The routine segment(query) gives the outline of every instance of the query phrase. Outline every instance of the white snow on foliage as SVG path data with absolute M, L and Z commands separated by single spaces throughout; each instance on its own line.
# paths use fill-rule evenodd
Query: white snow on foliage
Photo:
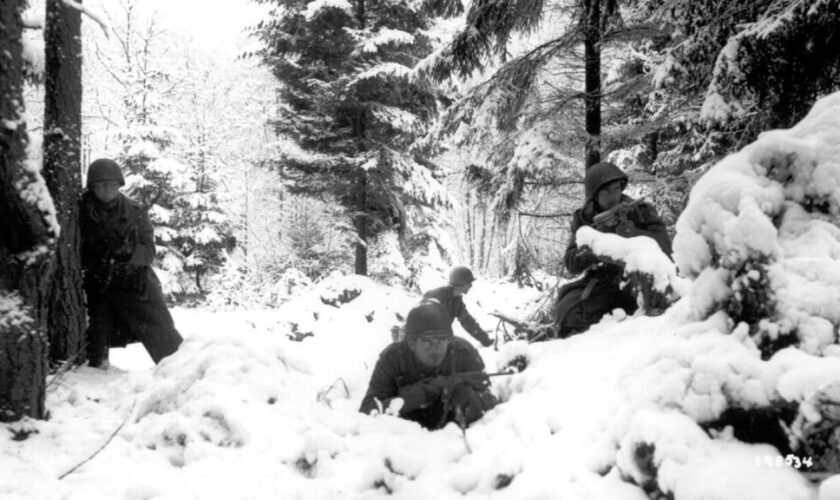
M 721 283 L 729 286 L 736 279 L 757 280 L 754 270 L 740 275 L 740 269 L 751 261 L 765 261 L 779 316 L 774 327 L 782 331 L 796 330 L 806 349 L 816 354 L 837 341 L 837 326 L 840 321 L 840 280 L 840 160 L 840 94 L 833 94 L 817 102 L 809 114 L 793 128 L 762 133 L 756 142 L 729 156 L 713 167 L 695 184 L 688 205 L 678 220 L 674 244 L 676 264 L 684 275 L 697 278 L 716 271 Z M 721 304 L 732 294 L 728 289 L 716 301 Z M 723 275 L 712 268 L 726 269 Z M 697 279 L 695 287 L 706 280 Z
M 690 281 L 683 297 L 660 316 L 609 314 L 585 333 L 567 339 L 528 344 L 518 340 L 479 350 L 489 371 L 497 371 L 517 355 L 529 360 L 522 373 L 493 378 L 493 390 L 502 402 L 463 433 L 453 424 L 433 433 L 391 415 L 362 416 L 357 410 L 379 352 L 391 341 L 390 330 L 420 297 L 358 276 L 333 275 L 298 292 L 276 310 L 212 313 L 205 310 L 174 309 L 175 320 L 186 339 L 180 350 L 154 368 L 138 344 L 112 353 L 115 368 L 105 371 L 81 367 L 49 387 L 50 420 L 3 424 L 9 432 L 0 432 L 0 497 L 7 499 L 119 498 L 124 499 L 315 499 L 340 498 L 456 499 L 460 498 L 646 500 L 645 486 L 675 500 L 834 500 L 839 495 L 836 476 L 819 485 L 810 483 L 770 445 L 740 442 L 731 428 L 708 432 L 701 425 L 714 422 L 727 408 L 760 408 L 784 400 L 801 405 L 808 419 L 817 418 L 813 395 L 840 380 L 836 332 L 840 300 L 829 303 L 809 290 L 840 290 L 837 262 L 838 189 L 836 184 L 840 142 L 840 94 L 821 100 L 803 122 L 789 131 L 773 131 L 713 168 L 696 186 L 677 228 L 675 262 Z M 772 268 L 771 287 L 778 293 L 778 317 L 811 332 L 800 343 L 763 360 L 746 324 L 735 324 L 719 304 L 732 294 L 733 272 L 758 255 Z M 493 333 L 495 309 L 523 319 L 539 304 L 540 292 L 513 284 L 479 279 L 465 301 L 482 326 Z M 673 264 L 638 258 L 636 266 L 670 278 Z M 92 455 L 118 429 L 114 438 L 99 454 L 60 481 L 59 477 Z M 649 252 L 649 245 L 632 241 L 624 257 Z M 470 339 L 456 323 L 456 334 Z
M 20 196 L 27 203 L 37 208 L 44 220 L 49 234 L 55 238 L 59 237 L 61 228 L 58 219 L 55 205 L 42 173 L 43 161 L 43 151 L 42 144 L 43 138 L 41 134 L 28 134 L 28 141 L 26 147 L 26 158 L 23 165 L 29 176 L 22 177 L 18 180 L 15 187 L 19 190 Z M 41 253 L 42 249 L 36 247 L 32 252 Z
M 364 80 L 372 78 L 383 78 L 387 77 L 402 78 L 408 78 L 412 73 L 411 68 L 399 63 L 388 62 L 376 65 L 367 70 L 357 74 L 350 84 L 356 84 Z
M 362 52 L 373 53 L 378 51 L 380 47 L 391 44 L 395 46 L 400 45 L 409 45 L 415 43 L 415 37 L 409 33 L 404 31 L 386 28 L 382 28 L 376 32 L 369 35 L 362 47 Z
M 343 10 L 351 14 L 353 8 L 352 4 L 346 0 L 315 0 L 308 3 L 304 15 L 307 21 L 311 20 L 320 13 L 323 9 L 333 8 Z
M 665 292 L 670 288 L 677 290 L 683 290 L 684 282 L 677 276 L 676 268 L 672 261 L 662 252 L 654 239 L 646 236 L 641 236 L 626 238 L 610 233 L 602 233 L 589 226 L 582 226 L 578 231 L 576 237 L 579 245 L 589 247 L 597 255 L 609 256 L 614 260 L 625 263 L 626 272 L 638 271 L 653 276 L 653 286 L 657 291 Z

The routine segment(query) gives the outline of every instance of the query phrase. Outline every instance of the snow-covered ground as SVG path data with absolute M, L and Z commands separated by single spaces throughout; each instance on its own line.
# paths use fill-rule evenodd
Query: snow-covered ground
M 840 161 L 840 93 L 820 101 L 809 116 L 795 129 L 766 133 L 754 144 L 718 164 L 698 183 L 677 227 L 675 260 L 681 276 L 661 260 L 628 258 L 637 268 L 652 272 L 683 297 L 659 317 L 611 315 L 582 335 L 563 340 L 530 344 L 515 342 L 479 350 L 491 371 L 520 354 L 530 361 L 522 373 L 492 379 L 502 403 L 463 434 L 454 424 L 434 433 L 396 417 L 363 415 L 356 412 L 378 354 L 391 340 L 390 329 L 418 298 L 359 277 L 334 276 L 303 292 L 275 311 L 223 312 L 175 309 L 176 323 L 187 339 L 179 352 L 153 368 L 140 347 L 112 351 L 113 367 L 107 372 L 81 367 L 52 384 L 48 392 L 49 420 L 8 424 L 0 437 L 0 499 L 297 499 L 366 498 L 435 499 L 464 498 L 644 500 L 650 492 L 682 500 L 840 500 L 840 475 L 813 485 L 771 445 L 741 443 L 731 429 L 705 430 L 729 408 L 763 408 L 782 401 L 802 406 L 796 432 L 824 418 L 812 397 L 840 379 Z M 493 309 L 522 318 L 538 303 L 539 292 L 500 282 L 479 281 L 468 297 L 468 306 L 487 330 L 494 328 Z M 582 235 L 602 252 L 611 253 L 615 242 L 592 233 Z M 788 346 L 772 343 L 789 336 Z M 759 312 L 767 316 L 749 326 Z

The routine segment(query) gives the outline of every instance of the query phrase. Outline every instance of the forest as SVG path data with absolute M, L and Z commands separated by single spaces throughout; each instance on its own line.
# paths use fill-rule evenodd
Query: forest
M 161 2 L 141 0 L 5 0 L 0 7 L 0 392 L 0 469 L 14 470 L 17 479 L 0 479 L 0 497 L 67 498 L 93 493 L 95 498 L 397 498 L 840 499 L 840 88 L 840 0 L 262 0 Z M 516 358 L 529 362 L 522 374 L 492 380 L 500 406 L 469 431 L 452 425 L 434 433 L 355 411 L 379 352 L 424 292 L 443 283 L 453 266 L 468 266 L 478 279 L 465 301 L 494 343 L 479 349 L 485 366 L 502 368 Z M 87 317 L 78 220 L 88 166 L 98 158 L 113 158 L 125 176 L 122 193 L 148 208 L 157 252 L 153 266 L 185 344 L 155 368 L 128 346 L 105 372 L 87 366 Z M 651 247 L 580 229 L 576 242 L 621 263 L 628 277 L 645 282 L 636 314 L 610 313 L 583 335 L 537 343 L 529 337 L 553 323 L 559 290 L 575 279 L 564 264 L 574 214 L 583 204 L 587 169 L 606 160 L 628 176 L 626 193 L 655 207 L 674 245 L 670 260 Z M 251 481 L 240 489 L 200 478 L 227 467 Z M 107 475 L 106 452 L 120 472 L 147 466 L 146 479 L 121 483 Z M 93 449 L 86 461 L 73 447 Z M 548 463 L 564 471 L 557 480 Z

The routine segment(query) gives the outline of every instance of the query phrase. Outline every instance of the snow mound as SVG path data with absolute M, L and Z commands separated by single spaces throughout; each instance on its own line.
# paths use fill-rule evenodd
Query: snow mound
M 772 353 L 785 345 L 795 344 L 813 354 L 823 354 L 836 343 L 840 312 L 836 306 L 840 299 L 840 162 L 840 94 L 833 94 L 818 101 L 808 115 L 792 129 L 764 132 L 756 142 L 722 160 L 700 179 L 692 190 L 689 203 L 677 222 L 677 232 L 674 242 L 675 260 L 681 272 L 695 280 L 692 292 L 695 318 L 699 319 L 718 309 L 727 310 L 733 319 L 754 325 L 757 342 Z

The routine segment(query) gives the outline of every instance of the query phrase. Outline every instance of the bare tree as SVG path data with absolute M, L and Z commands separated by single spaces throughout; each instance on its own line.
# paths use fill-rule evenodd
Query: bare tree
M 74 360 L 77 364 L 84 361 L 84 336 L 86 320 L 82 296 L 82 281 L 79 263 L 78 199 L 81 185 L 81 113 L 82 93 L 81 70 L 81 12 L 68 6 L 61 0 L 47 0 L 47 12 L 45 28 L 45 75 L 44 158 L 43 171 L 57 210 L 58 221 L 62 230 L 56 246 L 55 272 L 51 281 L 48 299 L 48 325 L 51 361 Z

